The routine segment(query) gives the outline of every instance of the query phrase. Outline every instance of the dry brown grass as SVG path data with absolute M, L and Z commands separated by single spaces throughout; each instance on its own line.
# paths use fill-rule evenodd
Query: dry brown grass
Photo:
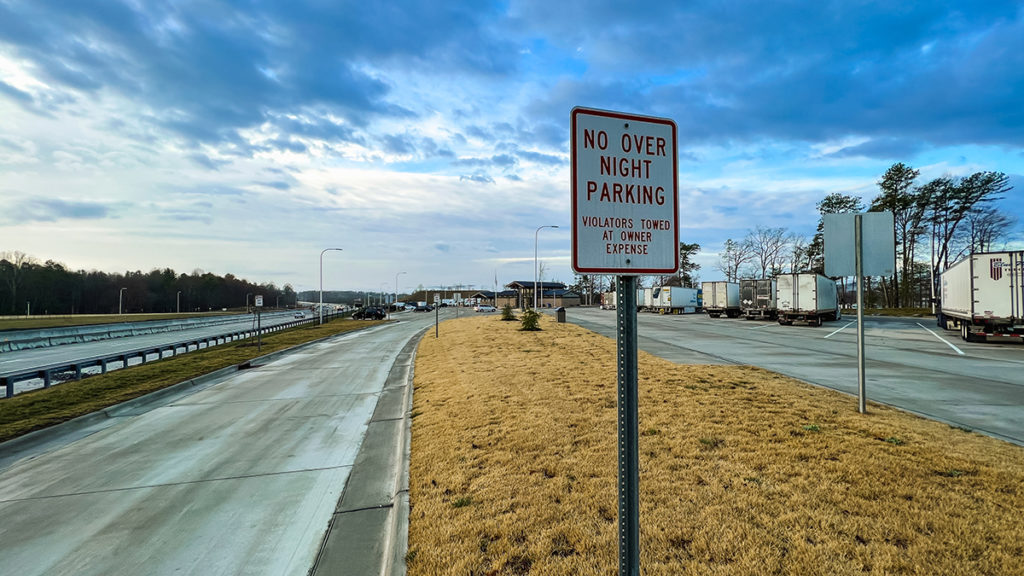
M 855 399 L 752 367 L 680 366 L 643 353 L 640 358 L 640 423 L 641 572 L 648 575 L 853 574 L 1024 575 L 1024 448 L 873 404 L 868 415 L 857 415 Z M 518 574 L 611 575 L 617 572 L 616 421 L 614 342 L 575 326 L 544 319 L 542 332 L 524 332 L 492 315 L 442 323 L 440 339 L 423 338 L 416 363 L 410 494 L 410 548 L 407 556 L 409 576 Z

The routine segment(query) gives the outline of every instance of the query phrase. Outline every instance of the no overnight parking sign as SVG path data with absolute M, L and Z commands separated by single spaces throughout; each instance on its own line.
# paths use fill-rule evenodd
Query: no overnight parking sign
M 571 112 L 572 197 L 573 226 L 572 265 L 575 272 L 619 275 L 672 274 L 678 270 L 678 204 L 676 151 L 677 128 L 672 120 L 578 107 Z

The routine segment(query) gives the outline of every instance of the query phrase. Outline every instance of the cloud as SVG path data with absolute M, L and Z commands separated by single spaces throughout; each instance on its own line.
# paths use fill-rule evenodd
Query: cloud
M 856 145 L 844 147 L 828 155 L 830 157 L 841 158 L 862 157 L 890 161 L 895 161 L 911 157 L 921 150 L 923 146 L 921 142 L 902 138 L 876 138 Z
M 414 113 L 392 99 L 392 87 L 382 70 L 427 65 L 458 73 L 504 75 L 515 69 L 516 55 L 512 45 L 496 36 L 489 25 L 500 8 L 473 3 L 433 5 L 421 2 L 370 3 L 354 9 L 331 4 L 247 5 L 244 11 L 225 3 L 193 5 L 187 10 L 155 3 L 65 2 L 57 0 L 15 0 L 0 7 L 0 41 L 14 48 L 17 58 L 28 62 L 51 93 L 115 93 L 130 101 L 142 103 L 154 112 L 144 117 L 154 124 L 173 131 L 187 140 L 208 143 L 234 142 L 240 131 L 270 122 L 288 130 L 298 127 L 281 119 L 297 111 L 305 115 L 311 132 L 323 131 L 336 119 L 332 137 L 351 141 L 353 127 L 365 126 L 375 118 L 409 118 Z M 0 91 L 27 103 L 30 95 L 4 84 Z
M 199 153 L 188 154 L 187 157 L 199 165 L 208 169 L 216 171 L 229 162 L 225 161 L 215 160 L 205 154 Z
M 34 103 L 32 96 L 28 93 L 17 88 L 5 82 L 0 81 L 0 94 L 5 95 L 17 102 L 23 105 L 29 105 Z
M 478 172 L 471 175 L 463 175 L 459 177 L 459 181 L 468 181 L 472 182 L 488 184 L 492 184 L 495 182 L 493 178 L 483 173 Z
M 732 138 L 754 140 L 762 137 L 819 141 L 845 134 L 861 134 L 876 138 L 903 138 L 944 145 L 981 142 L 1015 145 L 1024 144 L 1024 119 L 1017 101 L 1024 90 L 1024 13 L 1016 2 L 993 2 L 969 11 L 954 2 L 902 5 L 899 11 L 885 5 L 820 4 L 653 4 L 643 7 L 567 2 L 550 8 L 551 16 L 530 21 L 540 32 L 566 50 L 582 45 L 589 73 L 560 81 L 548 95 L 535 102 L 534 110 L 552 120 L 566 116 L 566 103 L 663 115 L 677 120 L 681 137 L 702 142 Z M 516 10 L 527 14 L 537 2 L 524 2 Z M 616 22 L 612 30 L 601 23 Z
M 270 181 L 259 183 L 260 185 L 274 189 L 283 191 L 287 191 L 292 187 L 291 183 L 283 181 Z
M 514 166 L 517 162 L 516 158 L 512 155 L 508 154 L 497 154 L 487 158 L 468 157 L 455 160 L 452 164 L 456 166 L 467 166 L 471 167 L 478 166 L 488 167 L 507 168 Z
M 57 198 L 47 199 L 37 198 L 20 202 L 16 202 L 11 211 L 12 221 L 18 221 L 55 222 L 59 220 L 87 220 L 108 218 L 111 214 L 110 206 L 94 202 L 69 201 Z

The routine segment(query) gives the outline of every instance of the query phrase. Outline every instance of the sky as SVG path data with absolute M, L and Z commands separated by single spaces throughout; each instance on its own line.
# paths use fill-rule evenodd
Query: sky
M 740 239 L 757 226 L 781 227 L 810 238 L 818 222 L 815 204 L 832 192 L 857 195 L 869 203 L 886 168 L 900 161 L 921 171 L 919 182 L 987 170 L 1005 172 L 1015 187 L 999 205 L 1024 222 L 1024 5 L 1018 2 L 722 1 L 695 2 L 521 1 L 488 2 L 36 0 L 0 0 L 0 251 L 16 250 L 75 269 L 119 272 L 168 268 L 189 274 L 196 269 L 304 290 L 319 288 L 322 249 L 342 248 L 322 255 L 324 289 L 387 290 L 459 285 L 480 289 L 534 277 L 535 248 L 549 280 L 571 282 L 570 111 L 578 106 L 669 118 L 678 124 L 679 239 L 700 244 L 701 279 L 719 280 L 718 254 L 727 238 Z M 1024 228 L 1017 226 L 1012 246 L 1024 247 Z

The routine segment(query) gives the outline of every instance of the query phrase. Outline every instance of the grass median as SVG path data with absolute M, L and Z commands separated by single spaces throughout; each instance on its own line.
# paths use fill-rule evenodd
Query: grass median
M 641 571 L 647 575 L 856 574 L 983 574 L 1004 576 L 1024 574 L 1024 448 L 872 403 L 866 416 L 856 413 L 856 399 L 750 366 L 683 366 L 640 353 L 640 487 Z M 408 566 L 409 575 L 614 575 L 617 570 L 616 420 L 615 342 L 575 326 L 542 319 L 542 332 L 520 332 L 518 322 L 502 322 L 494 316 L 443 322 L 439 339 L 424 337 L 417 353 L 413 415 Z
M 12 398 L 0 399 L 0 442 L 118 404 L 167 387 L 226 367 L 243 363 L 256 357 L 336 334 L 382 323 L 384 321 L 361 321 L 347 319 L 331 321 L 321 326 L 303 326 L 262 336 L 262 351 L 257 350 L 255 339 L 233 342 L 126 368 L 17 395 Z

